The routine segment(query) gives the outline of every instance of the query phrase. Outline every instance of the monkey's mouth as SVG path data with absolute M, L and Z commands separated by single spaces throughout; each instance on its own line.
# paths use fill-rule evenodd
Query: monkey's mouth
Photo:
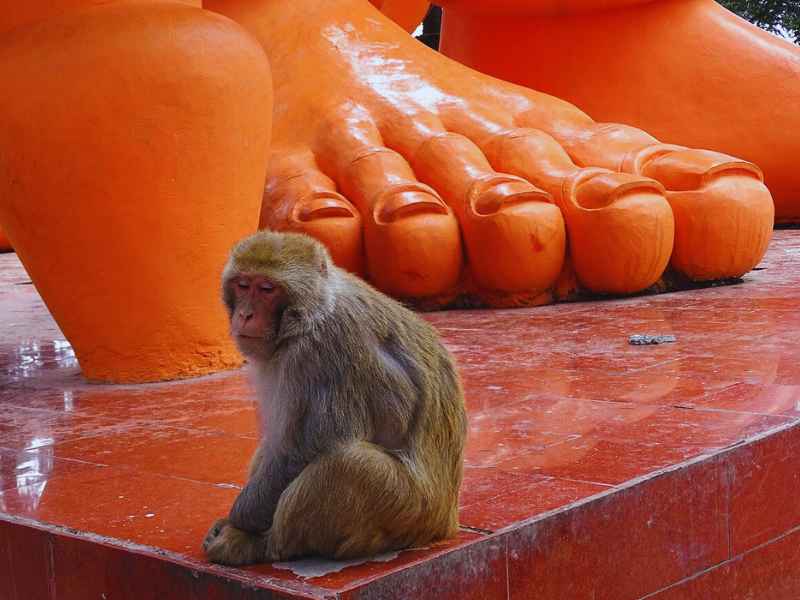
M 234 339 L 236 345 L 241 353 L 245 356 L 251 359 L 262 360 L 267 352 L 267 344 L 264 338 L 265 337 L 237 334 Z

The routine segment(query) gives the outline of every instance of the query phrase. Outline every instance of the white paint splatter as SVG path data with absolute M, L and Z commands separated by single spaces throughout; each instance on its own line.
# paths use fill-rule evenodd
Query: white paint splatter
M 304 578 L 313 578 L 322 576 L 341 571 L 345 568 L 373 562 L 390 562 L 399 556 L 399 552 L 393 552 L 362 559 L 357 559 L 342 561 L 329 560 L 321 558 L 310 558 L 288 562 L 274 563 L 272 566 L 278 569 L 292 571 L 296 576 Z

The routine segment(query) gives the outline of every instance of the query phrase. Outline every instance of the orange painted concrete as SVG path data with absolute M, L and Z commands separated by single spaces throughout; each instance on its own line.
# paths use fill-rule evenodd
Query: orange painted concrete
M 230 245 L 256 229 L 268 154 L 272 98 L 269 65 L 257 43 L 232 21 L 194 6 L 173 2 L 70 2 L 47 2 L 39 20 L 18 26 L 0 36 L 0 77 L 6 85 L 0 104 L 0 154 L 3 158 L 0 192 L 0 222 L 52 313 L 72 344 L 87 379 L 116 382 L 149 381 L 193 376 L 239 365 L 241 359 L 229 341 L 226 318 L 218 296 L 218 280 Z M 2 14 L 17 16 L 15 3 Z
M 776 205 L 777 222 L 800 221 L 800 171 L 797 167 L 800 145 L 800 47 L 749 24 L 711 0 L 655 0 L 647 3 L 636 0 L 444 0 L 445 12 L 442 42 L 442 52 L 478 70 L 569 100 L 598 120 L 622 122 L 640 127 L 666 142 L 713 149 L 753 162 L 761 168 Z
M 51 0 L 15 12 L 10 6 L 0 21 L 0 74 L 14 89 L 0 100 L 0 152 L 9 157 L 0 194 L 0 222 L 77 353 L 87 378 L 114 381 L 139 381 L 191 376 L 238 364 L 216 296 L 217 278 L 227 247 L 257 226 L 303 231 L 326 242 L 338 264 L 365 276 L 387 293 L 428 306 L 441 306 L 461 298 L 494 306 L 536 305 L 550 301 L 578 287 L 593 293 L 631 294 L 648 288 L 670 267 L 688 279 L 705 281 L 741 276 L 755 266 L 766 250 L 773 221 L 773 203 L 756 166 L 725 154 L 665 144 L 636 127 L 596 122 L 569 103 L 482 75 L 423 47 L 365 0 L 209 0 L 204 7 L 232 17 L 253 33 L 274 67 L 276 128 L 272 155 L 267 154 L 272 107 L 268 65 L 254 40 L 231 21 L 188 3 Z M 385 3 L 380 7 L 411 28 L 425 3 Z
M 645 4 L 655 0 L 438 0 L 436 4 L 458 12 L 480 15 L 506 15 L 510 14 L 523 15 L 562 15 L 580 12 L 593 12 L 622 7 Z
M 2 11 L 0 15 L 0 34 L 20 26 L 29 25 L 41 20 L 84 8 L 112 3 L 116 0 L 37 0 L 33 2 L 18 2 L 14 0 L 0 0 Z M 173 4 L 182 4 L 197 7 L 201 7 L 201 0 L 166 0 Z M 143 3 L 149 2 L 158 4 L 164 3 L 164 0 L 134 0 Z
M 370 0 L 371 3 L 381 10 L 381 12 L 390 18 L 407 31 L 412 32 L 417 28 L 424 18 L 428 11 L 430 6 L 428 0 Z
M 425 315 L 457 358 L 464 384 L 470 426 L 459 506 L 460 535 L 454 540 L 317 576 L 268 564 L 239 569 L 209 565 L 200 547 L 209 523 L 229 509 L 246 477 L 247 463 L 260 435 L 252 387 L 244 371 L 153 385 L 121 386 L 91 385 L 80 379 L 73 351 L 46 310 L 14 255 L 0 255 L 0 595 L 5 600 L 162 600 L 265 600 L 273 591 L 278 598 L 357 600 L 510 600 L 624 600 L 653 596 L 658 600 L 795 600 L 800 597 L 800 479 L 797 475 L 800 435 L 800 278 L 797 268 L 800 236 L 781 230 L 761 266 L 744 284 L 660 295 L 508 311 L 446 311 Z M 674 334 L 675 344 L 630 346 L 630 334 Z M 749 577 L 736 577 L 734 572 L 777 543 L 789 546 L 748 567 Z M 690 577 L 689 588 L 664 590 Z
M 377 287 L 396 296 L 438 305 L 467 294 L 493 306 L 543 303 L 555 296 L 564 276 L 568 237 L 570 265 L 580 286 L 596 293 L 633 293 L 656 283 L 669 264 L 689 279 L 710 280 L 743 275 L 756 264 L 766 249 L 773 221 L 773 205 L 757 167 L 727 155 L 665 144 L 635 127 L 597 123 L 567 102 L 487 77 L 441 57 L 404 34 L 364 0 L 274 2 L 270 0 L 209 0 L 204 6 L 238 20 L 260 40 L 272 64 L 277 84 L 274 148 L 260 226 L 308 232 L 329 245 L 338 263 L 369 278 Z M 300 52 L 293 39 L 308 40 Z
M 9 252 L 13 250 L 11 246 L 10 242 L 7 237 L 4 233 L 2 229 L 0 229 L 0 252 Z

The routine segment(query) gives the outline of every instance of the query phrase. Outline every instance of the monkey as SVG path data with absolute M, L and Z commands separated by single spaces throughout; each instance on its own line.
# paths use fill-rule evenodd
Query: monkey
M 458 529 L 458 496 L 462 478 L 467 419 L 461 382 L 452 356 L 442 344 L 435 330 L 415 313 L 335 265 L 324 245 L 303 234 L 262 231 L 239 242 L 232 250 L 222 276 L 222 294 L 230 320 L 231 335 L 251 368 L 262 424 L 261 440 L 250 464 L 248 479 L 227 516 L 212 525 L 202 545 L 211 562 L 230 566 L 314 556 L 341 560 L 359 558 L 426 544 L 455 536 Z

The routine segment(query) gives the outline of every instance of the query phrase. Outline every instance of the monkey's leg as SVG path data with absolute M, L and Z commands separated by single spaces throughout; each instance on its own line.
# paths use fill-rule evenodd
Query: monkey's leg
M 457 528 L 456 499 L 444 493 L 436 497 L 424 494 L 423 487 L 404 464 L 376 445 L 360 441 L 320 457 L 310 464 L 286 490 L 281 497 L 268 538 L 267 560 L 283 560 L 306 555 L 319 555 L 339 559 L 368 556 L 425 543 L 455 534 Z
M 264 560 L 266 539 L 264 534 L 272 524 L 275 511 L 282 493 L 294 478 L 301 472 L 303 465 L 283 456 L 272 456 L 262 445 L 256 452 L 251 462 L 248 482 L 240 493 L 231 509 L 229 517 L 217 520 L 208 531 L 203 543 L 203 548 L 210 561 L 222 564 L 233 565 L 248 564 Z
M 274 514 L 282 493 L 301 471 L 305 465 L 285 456 L 270 456 L 260 447 L 252 459 L 249 479 L 234 503 L 229 515 L 230 523 L 238 529 L 251 532 L 263 532 L 268 530 L 272 524 Z
M 219 519 L 209 530 L 203 543 L 203 549 L 211 562 L 233 566 L 251 564 L 264 561 L 267 538 L 263 533 L 254 533 L 242 530 L 232 525 L 228 519 Z
M 262 443 L 257 448 L 251 459 L 248 469 L 248 473 L 247 480 L 249 481 L 252 479 L 264 468 L 266 458 L 266 452 Z

